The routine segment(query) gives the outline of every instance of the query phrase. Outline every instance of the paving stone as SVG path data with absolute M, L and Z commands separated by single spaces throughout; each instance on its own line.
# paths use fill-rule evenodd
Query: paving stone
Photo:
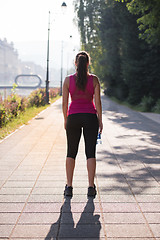
M 105 238 L 101 237 L 94 238 L 96 237 L 89 238 L 83 237 L 84 238 L 79 237 L 77 238 L 73 238 L 69 237 L 71 238 L 62 237 L 61 239 L 61 237 L 57 239 L 62 240 L 105 240 Z M 107 237 L 107 239 L 108 239 L 108 238 Z
M 18 176 L 14 175 L 13 177 L 13 174 L 10 178 L 10 181 L 35 181 L 37 177 L 38 176 L 31 175 L 33 176 L 22 176 L 24 175 L 20 176 L 22 175 Z
M 58 212 L 57 214 L 56 212 L 52 213 L 46 213 L 42 212 L 40 213 L 23 213 L 20 218 L 19 223 L 19 224 L 23 224 L 25 225 L 30 224 L 28 225 L 33 224 L 49 224 L 58 223 L 59 221 L 60 213 Z
M 152 203 L 150 202 L 155 203 L 160 203 L 160 195 L 136 195 L 136 198 L 139 203 L 146 202 L 146 203 L 148 202 Z
M 111 188 L 128 188 L 128 185 L 125 181 L 117 183 L 118 182 L 114 181 L 110 180 L 112 181 L 108 181 L 102 182 L 103 181 L 98 181 L 98 185 L 100 189 L 103 188 L 109 189 L 108 188 L 110 189 Z
M 5 170 L 1 171 L 0 169 L 0 176 L 5 178 L 9 176 L 11 176 L 9 175 L 13 172 L 11 171 L 3 171 Z
M 19 213 L 0 213 L 0 225 L 4 225 L 5 224 L 10 225 L 11 223 L 11 225 L 16 223 L 17 220 L 19 216 Z
M 54 170 L 50 170 L 42 171 L 41 176 L 60 176 L 64 177 L 65 171 L 65 169 L 60 169 L 56 170 L 58 169 L 52 169 Z
M 110 174 L 112 173 L 105 174 L 107 173 L 102 174 L 98 173 L 96 175 L 99 183 L 99 181 L 104 182 L 109 181 L 113 181 L 117 182 L 117 186 L 119 182 L 124 182 L 124 175 L 123 177 L 122 173 Z M 152 179 L 153 181 L 153 178 Z
M 132 187 L 141 187 L 146 188 L 155 187 L 159 187 L 159 183 L 158 182 L 154 180 L 155 181 L 147 181 L 139 180 L 137 181 L 129 181 L 129 185 Z
M 62 205 L 62 203 L 28 203 L 24 210 L 24 212 L 31 212 L 29 213 L 36 212 L 45 212 L 43 213 L 52 212 L 60 212 Z
M 24 203 L 0 203 L 0 213 L 9 212 L 21 212 L 24 206 Z
M 157 224 L 155 223 L 160 224 L 160 213 L 153 212 L 155 213 L 144 213 L 145 216 L 148 222 L 148 223 Z
M 103 212 L 131 212 L 135 213 L 133 212 L 139 212 L 140 214 L 140 209 L 138 207 L 136 203 L 102 203 L 102 206 Z
M 81 213 L 83 212 L 76 213 L 72 212 L 63 212 L 61 218 L 61 223 L 64 224 L 73 224 L 74 222 L 74 225 L 81 224 L 98 224 L 102 223 L 102 218 L 100 213 L 92 212 L 91 213 L 85 212 Z
M 103 213 L 104 222 L 107 224 L 144 224 L 146 223 L 144 218 L 142 214 L 140 213 L 115 213 L 111 212 L 113 213 Z
M 7 181 L 4 186 L 4 188 L 32 188 L 34 184 L 34 181 Z
M 3 195 L 15 195 L 13 194 L 18 195 L 26 195 L 30 193 L 31 192 L 31 188 L 3 188 L 0 190 L 0 194 Z
M 148 238 L 153 237 L 151 233 L 145 224 L 106 224 L 105 227 L 106 225 L 107 238 L 126 238 L 130 239 L 131 238 Z
M 45 176 L 40 175 L 39 180 L 42 181 L 56 181 L 54 180 L 58 181 L 56 180 L 65 181 L 66 181 L 65 174 L 62 176 L 55 176 L 53 175 L 49 176 L 45 175 Z
M 50 195 L 59 194 L 63 195 L 64 191 L 64 185 L 63 187 L 59 187 L 55 188 L 57 187 L 47 188 L 48 187 L 44 188 L 34 188 L 33 193 L 32 191 L 33 196 L 34 194 L 39 195 L 37 194 L 42 195 Z
M 122 237 L 118 238 L 120 237 L 117 238 L 107 237 L 107 240 L 155 240 L 155 238 L 149 237 L 150 238 L 146 237 L 148 238 L 142 237 L 143 238 L 139 237 L 133 237 L 135 238 L 129 237 L 130 238 L 126 237 L 127 238 L 124 237 L 120 238 Z M 156 240 L 159 240 L 157 237 Z
M 70 212 L 71 210 L 72 214 L 74 212 L 95 212 L 93 211 L 98 212 L 102 211 L 100 210 L 100 206 L 99 203 L 95 202 L 97 203 L 92 204 L 94 203 L 72 203 L 70 204 L 66 203 L 65 205 L 65 202 L 62 209 L 63 213 Z
M 113 203 L 113 202 L 117 203 L 115 202 L 119 203 L 117 202 L 122 203 L 126 203 L 131 202 L 135 203 L 135 199 L 134 199 L 133 195 L 126 195 L 128 194 L 124 195 L 119 195 L 113 194 L 111 195 L 100 195 L 101 202 L 109 202 Z
M 16 195 L 0 195 L 0 203 L 25 203 L 28 197 L 28 195 L 20 195 L 14 194 Z
M 0 181 L 6 182 L 4 181 L 8 179 L 7 178 L 10 176 L 1 176 L 0 174 Z
M 143 212 L 160 212 L 160 204 L 158 203 L 139 203 L 140 206 Z
M 21 237 L 23 238 L 18 238 L 20 237 L 17 238 L 13 237 L 15 238 L 10 238 L 10 240 L 23 240 L 26 238 Z M 31 238 L 33 237 L 29 238 L 31 237 L 27 238 L 26 239 L 31 240 L 37 240 L 37 238 Z M 44 240 L 44 237 L 38 237 L 38 240 Z M 47 239 L 45 240 L 47 240 L 51 239 L 49 238 Z M 5 238 L 4 240 L 6 240 Z
M 49 239 L 49 236 L 51 240 L 51 238 L 55 238 L 57 235 L 58 228 L 58 224 L 54 224 L 53 226 L 49 225 L 17 225 L 13 233 L 12 238 L 21 238 L 25 239 L 31 238 L 35 238 L 39 239 L 40 238 L 44 238 L 48 236 Z
M 106 195 L 104 194 L 109 195 L 107 194 L 112 195 L 110 194 L 115 195 L 121 195 L 119 194 L 124 195 L 125 194 L 126 195 L 130 195 L 131 193 L 130 189 L 128 188 L 120 188 L 116 187 L 118 188 L 110 188 L 106 189 L 108 188 L 104 188 L 100 189 L 102 188 L 99 189 L 100 195 Z
M 87 195 L 87 190 L 84 195 L 83 193 L 81 194 L 75 194 L 74 192 L 72 199 L 72 203 L 87 203 L 88 200 Z M 99 199 L 97 195 L 94 199 L 94 203 L 97 202 L 99 202 Z
M 0 225 L 0 239 L 4 238 L 7 239 L 8 239 L 11 232 L 14 226 L 15 225 L 11 225 L 7 224 L 8 225 Z
M 101 224 L 77 224 L 75 227 L 74 224 L 61 224 L 60 227 L 59 234 L 59 238 L 65 237 L 66 238 L 71 238 L 72 240 L 72 236 L 74 238 L 94 238 L 103 237 L 105 236 L 102 228 Z
M 44 194 L 46 195 L 42 195 L 38 194 L 40 195 L 31 195 L 28 201 L 28 202 L 41 203 L 52 203 L 50 202 L 54 203 L 59 202 L 63 202 L 63 195 L 61 194 L 54 194 L 48 195 Z
M 160 224 L 149 224 L 152 230 L 155 237 L 158 238 L 159 237 L 160 239 Z
M 64 187 L 66 183 L 67 182 L 62 180 L 61 182 L 60 180 L 54 181 L 40 181 L 38 180 L 35 186 L 37 188 L 44 188 L 45 187 L 49 188 L 52 187 L 50 188 L 57 187 Z
M 26 166 L 26 169 L 20 169 L 22 170 L 18 169 L 17 169 L 15 173 L 12 175 L 13 177 L 16 176 L 37 176 L 39 173 L 40 169 L 35 171 L 35 169 L 34 171 L 32 167 L 31 166 L 29 170 L 29 167 Z
M 142 195 L 144 194 L 157 195 L 155 194 L 160 195 L 160 188 L 156 187 L 142 188 L 144 187 L 140 188 L 134 188 L 136 187 L 132 188 L 132 190 L 135 195 L 142 194 Z

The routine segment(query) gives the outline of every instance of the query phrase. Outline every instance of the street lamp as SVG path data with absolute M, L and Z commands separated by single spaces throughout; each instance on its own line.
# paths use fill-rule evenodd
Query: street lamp
M 49 43 L 50 29 L 50 10 L 49 12 L 48 27 L 48 36 L 47 51 L 47 64 L 46 79 L 46 104 L 47 104 L 51 103 L 49 101 Z
M 62 96 L 62 89 L 63 75 L 63 41 L 62 39 L 61 53 L 61 74 L 60 89 L 60 96 Z M 63 14 L 67 6 L 65 2 L 63 2 L 61 6 L 63 12 Z
M 66 9 L 63 7 L 67 7 L 67 5 L 64 1 L 61 6 L 63 10 L 64 9 Z

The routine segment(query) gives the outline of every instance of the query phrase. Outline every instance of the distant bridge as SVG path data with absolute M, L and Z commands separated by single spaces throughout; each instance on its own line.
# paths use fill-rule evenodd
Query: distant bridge
M 42 79 L 40 78 L 41 77 L 35 74 L 19 74 L 21 75 L 17 75 L 14 82 L 17 86 L 16 88 L 21 89 L 35 89 L 40 88 L 42 83 Z M 26 77 L 24 78 L 28 77 L 30 77 L 28 78 L 33 77 L 38 79 L 38 83 L 37 84 L 32 86 L 24 85 L 19 85 L 18 80 L 20 77 Z M 0 85 L 0 89 L 11 89 L 13 88 L 13 84 L 12 86 L 6 85 Z

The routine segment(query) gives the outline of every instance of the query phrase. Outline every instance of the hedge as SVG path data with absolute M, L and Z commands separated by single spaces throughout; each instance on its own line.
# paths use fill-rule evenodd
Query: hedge
M 16 118 L 20 113 L 25 111 L 26 109 L 27 108 L 35 106 L 37 107 L 44 106 L 46 103 L 45 98 L 46 100 L 46 94 L 45 89 L 39 89 L 35 90 L 27 97 L 22 97 L 16 94 L 13 88 L 12 94 L 9 96 L 4 100 L 2 100 L 2 96 L 0 96 L 0 128 L 4 126 L 10 121 L 14 118 Z M 59 93 L 59 88 L 50 88 L 50 92 L 49 93 L 50 99 L 52 99 L 56 97 Z

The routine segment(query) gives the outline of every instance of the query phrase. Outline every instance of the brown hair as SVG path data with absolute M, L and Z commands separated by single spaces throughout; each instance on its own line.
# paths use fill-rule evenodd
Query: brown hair
M 79 89 L 84 91 L 87 83 L 87 78 L 88 66 L 90 59 L 89 54 L 87 52 L 83 51 L 82 51 L 77 54 L 75 59 L 75 63 L 77 67 L 77 68 L 76 85 Z

